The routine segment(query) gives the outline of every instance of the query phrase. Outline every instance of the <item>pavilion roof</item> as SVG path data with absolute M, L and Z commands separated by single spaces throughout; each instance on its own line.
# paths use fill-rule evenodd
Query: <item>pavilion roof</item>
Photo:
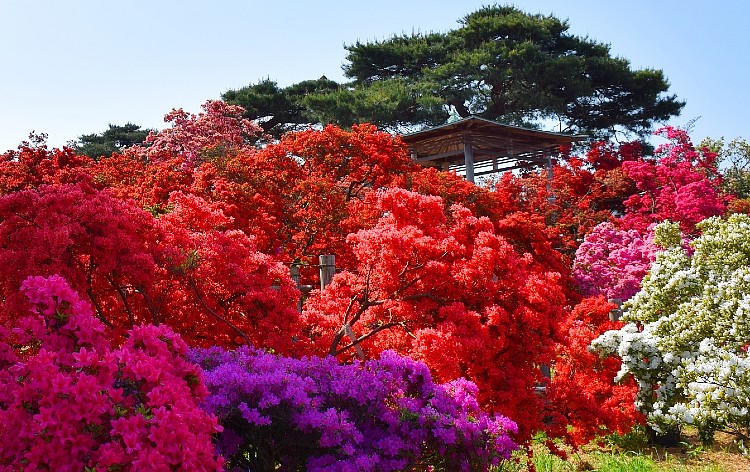
M 542 165 L 546 163 L 547 154 L 560 146 L 587 139 L 587 136 L 549 132 L 502 124 L 475 116 L 471 116 L 454 122 L 401 136 L 402 140 L 407 144 L 415 161 L 427 166 L 440 166 L 446 163 L 452 167 L 463 165 L 465 144 L 470 144 L 473 154 L 473 159 L 479 175 L 492 172 Z

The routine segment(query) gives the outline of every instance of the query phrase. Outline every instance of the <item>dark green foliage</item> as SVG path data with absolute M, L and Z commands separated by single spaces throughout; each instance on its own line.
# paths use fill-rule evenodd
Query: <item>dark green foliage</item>
M 398 35 L 383 41 L 359 42 L 346 46 L 348 53 L 344 72 L 353 81 L 341 85 L 325 78 L 302 82 L 283 89 L 270 79 L 221 95 L 225 101 L 246 107 L 246 118 L 256 119 L 265 130 L 276 136 L 295 125 L 315 123 L 349 126 L 355 123 L 369 122 L 392 130 L 444 124 L 451 113 L 464 117 L 474 115 L 508 124 L 549 128 L 554 122 L 556 130 L 606 137 L 618 132 L 643 135 L 651 131 L 653 123 L 678 115 L 684 104 L 673 95 L 666 95 L 669 85 L 662 71 L 653 69 L 633 70 L 626 59 L 611 56 L 608 45 L 570 34 L 568 23 L 553 16 L 529 14 L 511 6 L 490 6 L 469 14 L 459 21 L 459 28 L 446 33 L 410 34 Z
M 424 123 L 435 124 L 444 122 L 446 109 L 451 107 L 462 117 L 474 115 L 506 123 L 533 126 L 543 120 L 556 120 L 561 131 L 609 134 L 615 131 L 626 131 L 641 134 L 650 130 L 652 122 L 665 120 L 679 113 L 684 104 L 673 96 L 663 96 L 669 85 L 660 70 L 632 70 L 627 60 L 611 56 L 608 45 L 568 34 L 568 23 L 552 16 L 527 14 L 513 7 L 492 6 L 483 8 L 462 18 L 459 28 L 444 34 L 417 34 L 397 36 L 387 40 L 349 45 L 345 73 L 352 79 L 354 90 L 371 89 L 374 85 L 397 81 L 411 92 L 412 105 L 420 108 L 420 97 L 440 98 L 445 109 L 421 110 Z M 396 114 L 377 122 L 382 125 L 398 124 L 404 115 Z
M 319 123 L 334 123 L 340 126 L 349 127 L 356 123 L 373 123 L 385 128 L 397 129 L 402 126 L 443 124 L 449 115 L 441 99 L 430 94 L 429 90 L 417 91 L 421 86 L 412 84 L 406 79 L 395 78 L 393 79 L 374 82 L 366 87 L 342 87 L 334 92 L 313 94 L 305 98 L 305 102 L 310 108 L 309 116 Z
M 85 135 L 80 136 L 74 146 L 75 149 L 78 154 L 86 155 L 94 159 L 110 155 L 115 152 L 119 152 L 125 148 L 138 144 L 142 144 L 148 135 L 153 130 L 147 129 L 143 129 L 138 125 L 129 122 L 124 125 L 115 125 L 109 124 L 108 129 L 101 133 Z
M 308 108 L 306 101 L 310 95 L 326 94 L 335 91 L 340 87 L 336 82 L 329 80 L 324 76 L 319 79 L 304 81 L 282 89 L 278 86 L 276 82 L 269 79 L 264 79 L 255 84 L 244 87 L 237 90 L 229 90 L 222 94 L 222 99 L 229 104 L 239 105 L 246 109 L 245 117 L 252 120 L 256 120 L 265 133 L 278 137 L 286 131 L 293 129 L 295 125 L 314 123 L 319 121 Z

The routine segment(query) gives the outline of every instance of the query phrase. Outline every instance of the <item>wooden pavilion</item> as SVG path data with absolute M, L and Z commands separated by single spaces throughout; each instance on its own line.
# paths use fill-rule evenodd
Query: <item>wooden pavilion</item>
M 559 146 L 586 139 L 586 136 L 547 132 L 503 124 L 473 116 L 450 123 L 402 136 L 403 141 L 408 145 L 413 160 L 425 166 L 431 166 L 463 173 L 468 181 L 474 182 L 475 176 L 517 169 L 547 166 L 551 173 L 552 157 Z

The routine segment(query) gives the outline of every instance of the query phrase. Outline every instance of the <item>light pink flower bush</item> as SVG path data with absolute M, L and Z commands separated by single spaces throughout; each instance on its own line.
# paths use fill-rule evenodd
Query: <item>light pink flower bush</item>
M 126 151 L 139 157 L 158 162 L 179 156 L 187 168 L 200 165 L 203 157 L 212 152 L 226 152 L 252 146 L 245 139 L 257 137 L 263 131 L 259 126 L 242 117 L 244 108 L 234 105 L 230 105 L 218 100 L 210 100 L 202 105 L 203 112 L 192 114 L 181 109 L 174 109 L 164 117 L 164 121 L 172 124 L 172 128 L 167 128 L 158 132 L 151 132 L 145 141 L 150 147 L 134 146 Z
M 640 290 L 641 281 L 648 271 L 655 259 L 658 248 L 653 241 L 653 233 L 649 231 L 645 236 L 635 230 L 619 230 L 612 223 L 606 222 L 597 226 L 588 234 L 576 252 L 573 271 L 581 292 L 585 296 L 603 295 L 609 299 L 627 300 Z

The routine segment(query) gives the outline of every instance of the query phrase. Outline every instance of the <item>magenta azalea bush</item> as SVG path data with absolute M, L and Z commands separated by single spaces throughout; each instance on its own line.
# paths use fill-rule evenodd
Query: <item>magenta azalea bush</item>
M 341 365 L 333 358 L 291 359 L 249 348 L 227 351 L 216 347 L 191 351 L 190 359 L 204 367 L 207 385 L 211 393 L 204 403 L 205 408 L 219 417 L 224 429 L 219 436 L 219 449 L 227 459 L 229 470 L 275 471 L 350 471 L 354 472 L 412 470 L 461 471 L 486 470 L 508 457 L 517 446 L 508 435 L 517 432 L 516 424 L 503 416 L 491 417 L 481 411 L 476 400 L 477 387 L 464 379 L 436 385 L 424 364 L 385 351 L 379 359 L 351 365 Z
M 114 350 L 104 335 L 105 326 L 95 318 L 89 304 L 78 296 L 61 276 L 27 278 L 21 288 L 33 306 L 31 315 L 20 320 L 14 330 L 0 328 L 0 471 L 46 470 L 59 471 L 163 471 L 184 470 L 197 471 L 222 470 L 224 460 L 216 455 L 211 435 L 220 430 L 215 417 L 199 409 L 199 403 L 208 393 L 201 381 L 201 371 L 185 359 L 187 345 L 167 327 L 143 326 L 129 330 L 127 342 Z
M 649 231 L 646 236 L 635 230 L 623 230 L 616 228 L 612 223 L 606 222 L 598 225 L 586 235 L 584 241 L 577 250 L 573 268 L 573 272 L 581 293 L 585 296 L 603 295 L 609 299 L 627 300 L 640 290 L 641 282 L 653 263 L 659 248 L 653 243 L 653 233 Z
M 630 229 L 635 229 L 643 233 L 652 225 L 667 220 L 679 223 L 682 231 L 689 235 L 695 235 L 695 225 L 706 218 L 724 214 L 727 207 L 727 196 L 721 193 L 721 177 L 716 162 L 717 154 L 706 147 L 695 148 L 686 130 L 672 127 L 665 127 L 657 130 L 655 134 L 666 138 L 670 141 L 661 145 L 654 152 L 656 160 L 636 160 L 623 162 L 622 169 L 625 175 L 634 181 L 638 192 L 630 196 L 624 203 L 626 212 L 620 222 L 621 226 Z

